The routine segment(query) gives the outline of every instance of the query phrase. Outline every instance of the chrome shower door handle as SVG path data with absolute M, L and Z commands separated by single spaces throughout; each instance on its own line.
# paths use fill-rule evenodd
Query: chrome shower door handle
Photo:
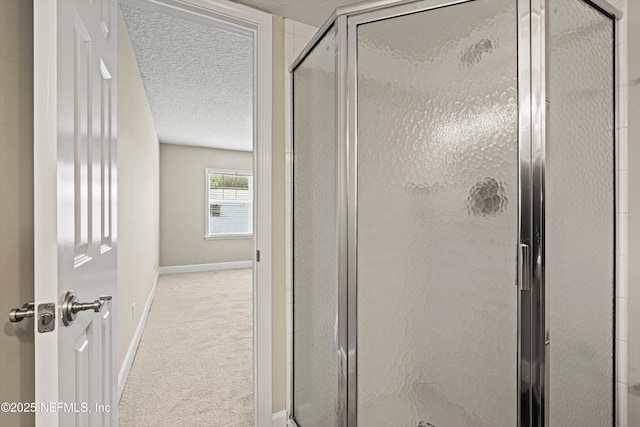
M 82 311 L 91 310 L 95 312 L 100 312 L 108 301 L 113 298 L 110 296 L 102 296 L 93 302 L 91 303 L 81 303 L 77 302 L 77 297 L 76 293 L 72 291 L 68 291 L 66 294 L 62 304 L 62 317 L 63 323 L 67 326 L 71 325 L 75 321 L 78 312 Z
M 526 244 L 520 244 L 520 272 L 519 283 L 521 291 L 528 291 L 530 288 L 530 265 L 529 246 Z

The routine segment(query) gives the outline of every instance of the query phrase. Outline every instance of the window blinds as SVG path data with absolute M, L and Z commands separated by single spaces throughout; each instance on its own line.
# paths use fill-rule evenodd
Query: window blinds
M 211 170 L 208 174 L 209 189 L 208 194 L 208 236 L 225 235 L 251 234 L 253 229 L 253 176 L 241 173 L 219 173 Z

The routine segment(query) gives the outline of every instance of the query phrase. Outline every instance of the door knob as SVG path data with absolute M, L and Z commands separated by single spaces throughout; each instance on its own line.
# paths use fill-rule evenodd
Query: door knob
M 30 318 L 34 317 L 35 313 L 35 305 L 33 301 L 23 304 L 22 308 L 16 308 L 11 310 L 9 316 L 9 320 L 14 323 L 22 321 L 25 318 Z
M 55 329 L 55 303 L 43 303 L 38 305 L 37 314 L 38 324 L 38 332 L 42 333 L 51 332 Z M 32 301 L 25 304 L 20 308 L 11 309 L 9 316 L 9 321 L 15 323 L 20 322 L 25 318 L 31 318 L 36 316 L 36 310 L 34 302 Z
M 91 310 L 95 312 L 100 312 L 106 303 L 113 298 L 110 296 L 102 296 L 93 302 L 91 303 L 81 303 L 77 302 L 77 297 L 76 293 L 72 291 L 68 291 L 65 295 L 62 305 L 62 317 L 63 323 L 67 326 L 71 325 L 76 319 L 78 312 L 82 311 Z

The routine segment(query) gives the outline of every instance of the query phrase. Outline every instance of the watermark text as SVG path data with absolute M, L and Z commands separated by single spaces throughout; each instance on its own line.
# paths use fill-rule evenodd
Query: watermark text
M 45 413 L 58 413 L 62 412 L 71 413 L 89 413 L 96 412 L 100 413 L 107 412 L 111 412 L 111 405 L 96 403 L 92 406 L 86 402 L 42 402 L 38 403 L 32 402 L 4 402 L 0 404 L 0 411 L 6 413 L 34 413 L 38 412 Z

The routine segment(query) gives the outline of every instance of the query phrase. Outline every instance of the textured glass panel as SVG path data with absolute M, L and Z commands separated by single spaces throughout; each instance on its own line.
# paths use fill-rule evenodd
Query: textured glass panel
M 294 414 L 301 427 L 322 427 L 336 425 L 336 415 L 338 363 L 336 338 L 337 292 L 337 164 L 336 133 L 336 34 L 332 29 L 294 72 L 294 280 L 294 323 L 293 327 L 294 365 L 294 383 L 293 392 Z
M 581 1 L 549 0 L 549 9 L 548 119 L 546 163 L 546 284 L 550 299 L 549 394 L 549 427 L 594 427 L 611 426 L 613 418 L 613 294 L 614 272 L 614 194 L 613 27 L 613 21 Z
M 358 30 L 358 425 L 369 426 L 514 427 L 517 419 L 517 218 L 518 201 L 516 1 L 509 0 L 478 0 L 472 2 L 361 25 Z

